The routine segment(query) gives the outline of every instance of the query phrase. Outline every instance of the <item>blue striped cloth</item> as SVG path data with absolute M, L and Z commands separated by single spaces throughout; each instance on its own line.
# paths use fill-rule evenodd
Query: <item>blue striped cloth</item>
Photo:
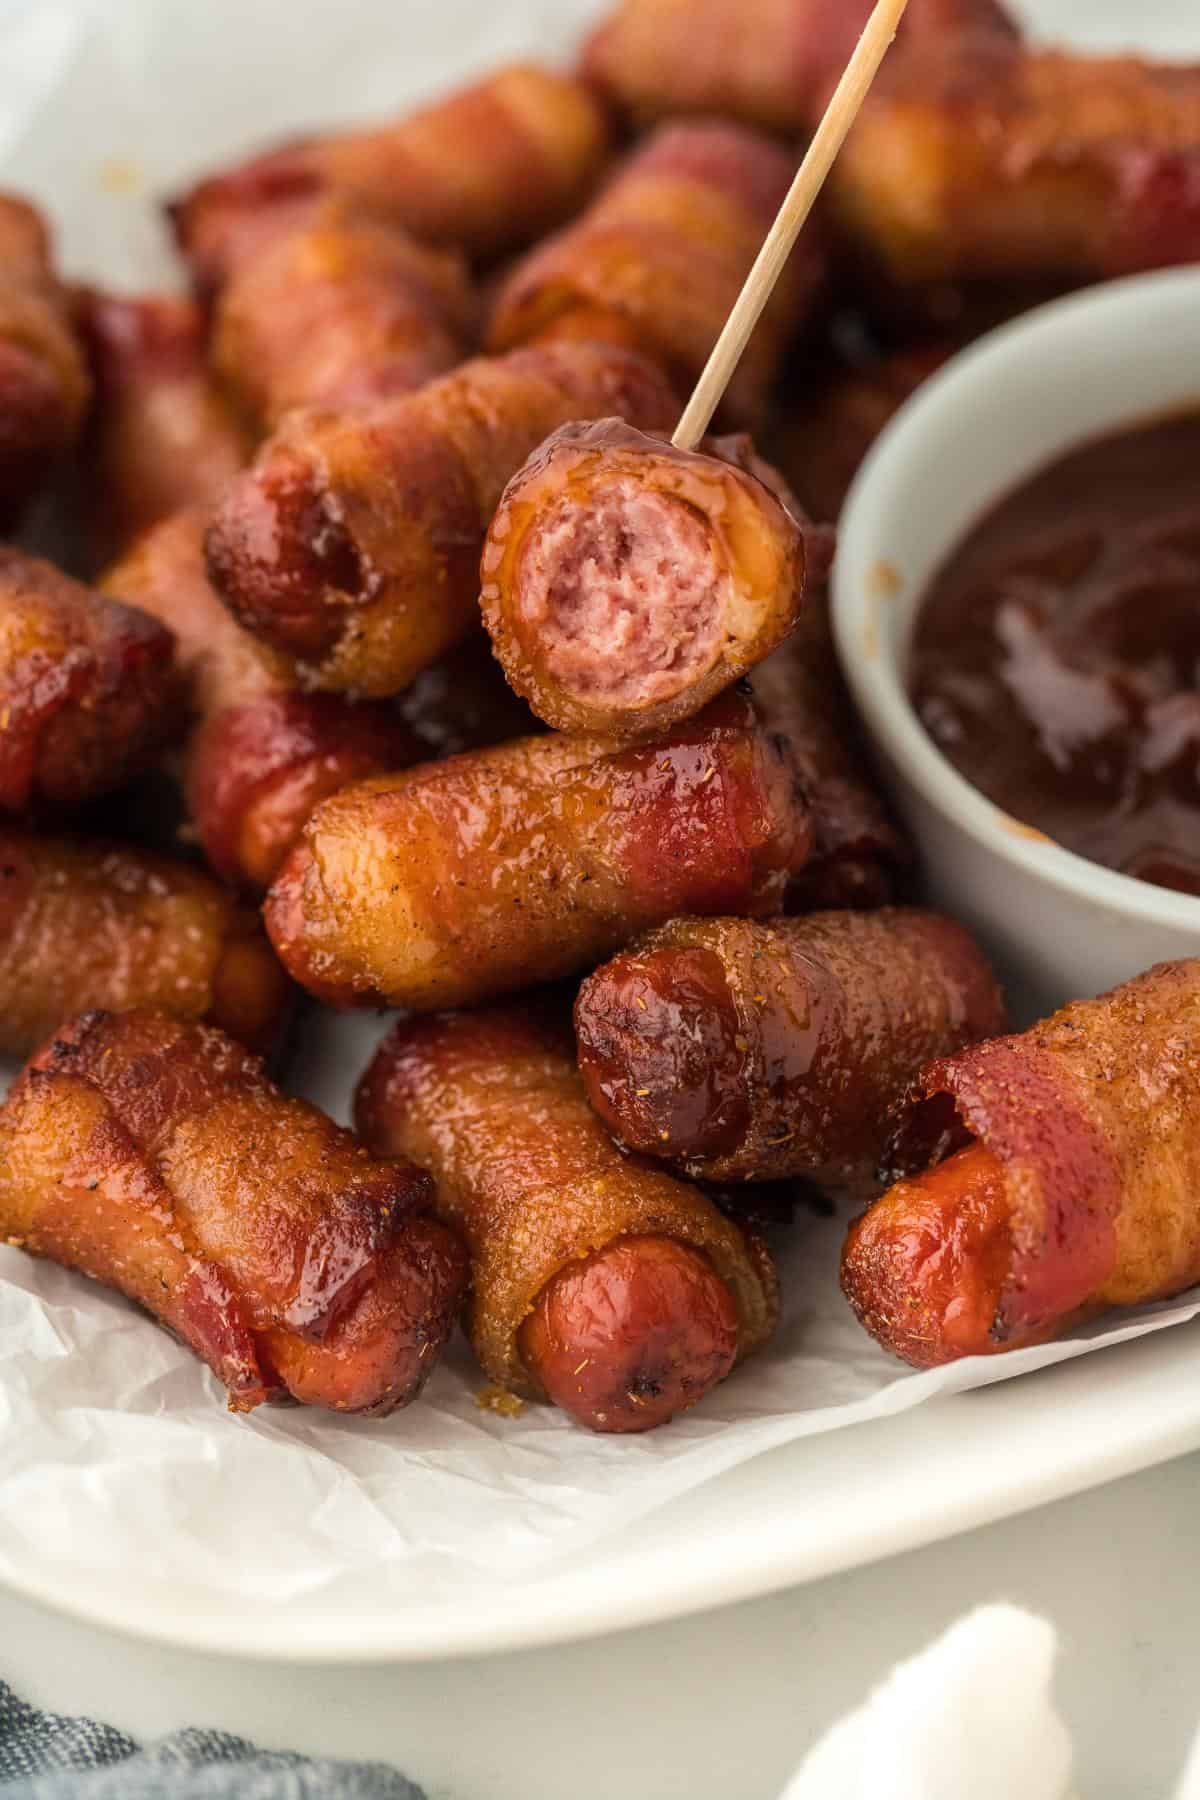
M 0 1800 L 425 1800 L 421 1790 L 385 1765 L 312 1760 L 290 1754 L 261 1752 L 245 1740 L 220 1732 L 188 1728 L 145 1748 L 112 1727 L 90 1720 L 43 1713 L 27 1705 L 0 1680 Z

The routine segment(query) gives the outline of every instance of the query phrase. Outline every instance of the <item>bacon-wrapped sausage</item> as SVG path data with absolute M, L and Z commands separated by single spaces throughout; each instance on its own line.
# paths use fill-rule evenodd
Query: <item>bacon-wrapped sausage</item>
M 463 261 L 457 254 L 423 245 L 402 231 L 329 203 L 307 224 L 270 243 L 236 272 L 219 295 L 215 311 L 212 356 L 217 373 L 246 416 L 261 431 L 272 430 L 286 411 L 301 405 L 343 410 L 408 392 L 452 368 L 462 357 L 474 321 L 475 301 Z
M 434 1175 L 439 1216 L 464 1233 L 472 1265 L 467 1331 L 485 1374 L 511 1393 L 552 1401 L 585 1427 L 608 1432 L 635 1432 L 658 1426 L 697 1401 L 770 1335 L 777 1318 L 777 1285 L 771 1258 L 759 1240 L 724 1218 L 700 1191 L 617 1151 L 587 1105 L 565 1034 L 524 1008 L 401 1023 L 381 1047 L 358 1088 L 358 1128 L 376 1153 L 409 1157 Z
M 824 579 L 830 546 L 763 483 L 771 477 L 743 439 L 712 440 L 707 453 L 682 451 L 614 419 L 591 425 L 569 424 L 551 436 L 508 485 L 492 523 L 481 564 L 483 617 L 510 684 L 550 726 L 625 739 L 654 736 L 694 713 L 776 647 L 797 623 L 809 585 Z
M 59 455 L 73 444 L 83 423 L 91 393 L 84 358 L 71 321 L 68 298 L 53 269 L 49 236 L 45 223 L 33 207 L 16 195 L 0 193 L 0 523 L 11 523 Z
M 319 195 L 343 195 L 428 242 L 462 250 L 474 258 L 496 257 L 532 241 L 574 211 L 598 176 L 608 150 L 608 132 L 602 109 L 584 83 L 534 65 L 521 64 L 500 70 L 484 80 L 381 127 L 291 143 L 202 182 L 171 209 L 176 235 L 202 289 L 213 290 L 273 236 L 303 219 Z
M 767 445 L 769 455 L 811 518 L 836 522 L 857 472 L 875 441 L 906 401 L 954 354 L 954 344 L 937 342 L 907 348 L 858 366 L 834 366 L 831 371 L 808 371 L 795 404 L 787 403 L 777 415 Z
M 678 403 L 653 365 L 622 349 L 574 343 L 472 361 L 414 394 L 352 414 L 295 413 L 262 449 L 254 465 L 231 486 L 208 536 L 209 567 L 217 586 L 242 624 L 301 658 L 314 685 L 384 696 L 400 692 L 427 666 L 463 639 L 478 617 L 479 560 L 485 534 L 507 480 L 549 432 L 571 419 L 619 415 L 646 429 L 669 424 Z
M 502 286 L 492 313 L 487 340 L 494 351 L 563 337 L 621 341 L 655 358 L 681 393 L 691 389 L 707 361 L 791 183 L 793 160 L 778 144 L 744 127 L 712 121 L 666 126 L 635 152 L 623 170 L 579 220 L 529 254 Z M 765 409 L 767 394 L 789 340 L 812 308 L 825 274 L 825 256 L 818 233 L 809 229 L 793 255 L 725 393 L 723 415 L 733 425 L 755 424 Z
M 249 454 L 249 444 L 211 378 L 207 362 L 208 324 L 201 309 L 188 299 L 168 294 L 121 296 L 87 290 L 81 297 L 79 309 L 97 391 L 88 447 L 88 501 L 101 562 L 120 552 L 133 538 L 186 505 L 212 505 Z
M 1004 1012 L 996 981 L 982 953 L 962 928 L 945 918 L 919 911 L 883 910 L 869 914 L 825 913 L 767 924 L 728 919 L 677 918 L 595 972 L 581 987 L 575 1013 L 580 1066 L 591 1103 L 623 1144 L 678 1165 L 690 1175 L 717 1181 L 806 1177 L 821 1186 L 860 1190 L 870 1182 L 894 1126 L 897 1106 L 925 1062 L 1003 1029 Z
M 894 1152 L 895 1169 L 905 1175 L 852 1227 L 843 1253 L 842 1286 L 863 1323 L 884 1347 L 920 1368 L 1045 1341 L 1094 1311 L 1169 1297 L 1200 1279 L 1200 962 L 1195 959 L 1159 966 L 1096 1000 L 1073 1003 L 1021 1036 L 997 1039 L 928 1066 Z
M 190 741 L 185 778 L 189 809 L 208 861 L 227 879 L 260 889 L 268 885 L 318 802 L 348 783 L 416 762 L 423 746 L 392 708 L 339 695 L 304 693 L 288 660 L 240 628 L 222 605 L 207 578 L 203 549 L 203 514 L 195 510 L 178 513 L 146 534 L 104 578 L 106 589 L 162 620 L 175 633 L 178 665 L 186 680 L 198 726 Z
M 812 808 L 814 839 L 812 856 L 789 885 L 787 911 L 805 911 L 821 908 L 872 908 L 895 898 L 913 861 L 912 849 L 893 822 L 859 750 L 859 728 L 842 678 L 832 640 L 827 594 L 814 593 L 791 640 L 753 671 L 752 681 L 756 702 L 769 730 L 783 738 Z
M 119 784 L 146 762 L 171 733 L 178 697 L 171 635 L 160 623 L 75 581 L 49 563 L 0 546 L 0 812 L 23 812 L 30 809 L 68 810 Z
M 590 39 L 584 58 L 584 71 L 608 98 L 642 119 L 687 112 L 720 113 L 785 133 L 805 133 L 814 123 L 829 84 L 841 74 L 870 15 L 873 0 L 756 0 L 751 24 L 742 0 L 624 0 Z M 910 0 L 900 31 L 905 38 L 976 29 L 1014 35 L 1017 27 L 999 0 Z
M 427 1214 L 430 1183 L 407 1163 L 375 1161 L 355 1139 L 307 1103 L 287 1098 L 268 1080 L 260 1062 L 221 1032 L 145 1010 L 118 1015 L 92 1011 L 62 1029 L 28 1065 L 0 1114 L 0 1238 L 113 1286 L 144 1307 L 206 1362 L 228 1389 L 230 1408 L 244 1412 L 269 1399 L 287 1399 L 347 1412 L 386 1414 L 412 1401 L 431 1371 L 453 1324 L 464 1281 L 464 1254 L 455 1236 Z
M 1200 67 L 1157 66 L 1131 58 L 1094 58 L 991 41 L 950 40 L 915 46 L 887 61 L 831 174 L 830 207 L 842 231 L 899 289 L 959 281 L 1031 280 L 1082 282 L 1200 258 Z
M 276 1046 L 288 1009 L 290 986 L 262 931 L 259 919 L 204 873 L 178 860 L 110 844 L 42 838 L 0 827 L 0 1052 L 26 1056 L 63 1020 L 83 1006 L 123 1010 L 135 1007 L 159 1008 L 182 1018 L 203 1019 L 264 1054 Z
M 267 897 L 268 930 L 285 965 L 312 993 L 337 1005 L 388 1003 L 417 1011 L 470 1004 L 578 972 L 674 913 L 767 913 L 778 910 L 789 871 L 801 865 L 811 846 L 808 815 L 787 756 L 763 733 L 749 700 L 731 693 L 657 744 L 620 751 L 596 739 L 553 734 L 462 756 L 343 790 L 317 809 Z

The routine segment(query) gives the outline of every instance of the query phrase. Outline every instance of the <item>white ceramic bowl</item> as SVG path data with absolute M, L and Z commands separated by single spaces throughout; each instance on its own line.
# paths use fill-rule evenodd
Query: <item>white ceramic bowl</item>
M 906 685 L 913 626 L 930 578 L 984 510 L 1038 469 L 1091 438 L 1200 402 L 1200 268 L 1117 281 L 1045 307 L 990 335 L 949 364 L 907 404 L 877 443 L 854 485 L 843 515 L 834 583 L 834 622 L 843 666 L 893 795 L 921 850 L 928 891 L 935 902 L 973 926 L 997 959 L 1018 1016 L 1033 1017 L 1071 997 L 1092 995 L 1163 959 L 1200 953 L 1200 898 L 1162 889 L 1087 862 L 1008 816 L 955 771 L 927 736 L 909 700 Z

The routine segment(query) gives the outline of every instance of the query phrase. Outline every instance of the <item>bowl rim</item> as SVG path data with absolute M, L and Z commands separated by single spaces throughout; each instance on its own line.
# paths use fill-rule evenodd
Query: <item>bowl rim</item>
M 984 373 L 1000 374 L 1028 354 L 1031 345 L 1069 344 L 1081 318 L 1118 321 L 1157 305 L 1171 312 L 1200 310 L 1200 266 L 1120 278 L 1047 303 L 995 329 L 955 355 L 904 404 L 873 445 L 855 479 L 843 507 L 831 587 L 833 629 L 842 670 L 870 734 L 897 771 L 929 805 L 975 843 L 1062 893 L 1146 924 L 1182 931 L 1200 931 L 1200 898 L 1112 870 L 1063 847 L 999 807 L 953 767 L 922 725 L 899 671 L 897 644 L 872 628 L 877 585 L 871 576 L 889 556 L 886 523 L 898 510 L 908 455 L 956 407 Z M 1180 410 L 1200 405 L 1200 372 L 1193 393 L 1181 382 Z M 1136 425 L 1137 413 L 1114 409 L 1111 430 Z M 862 647 L 867 630 L 879 640 L 878 654 L 863 655 Z M 1148 405 L 1142 417 L 1161 416 L 1162 409 Z M 1076 440 L 1081 445 L 1098 434 L 1087 430 Z M 986 410 L 974 412 L 983 434 Z

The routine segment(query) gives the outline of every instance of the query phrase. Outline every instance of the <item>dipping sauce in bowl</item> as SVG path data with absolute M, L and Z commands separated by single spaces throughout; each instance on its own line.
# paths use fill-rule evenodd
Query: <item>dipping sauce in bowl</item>
M 1200 410 L 1191 410 L 1094 441 L 1043 468 L 987 513 L 943 564 L 928 590 L 917 617 L 910 674 L 913 702 L 926 729 L 954 768 L 1007 813 L 1094 862 L 1163 887 L 1200 895 Z

